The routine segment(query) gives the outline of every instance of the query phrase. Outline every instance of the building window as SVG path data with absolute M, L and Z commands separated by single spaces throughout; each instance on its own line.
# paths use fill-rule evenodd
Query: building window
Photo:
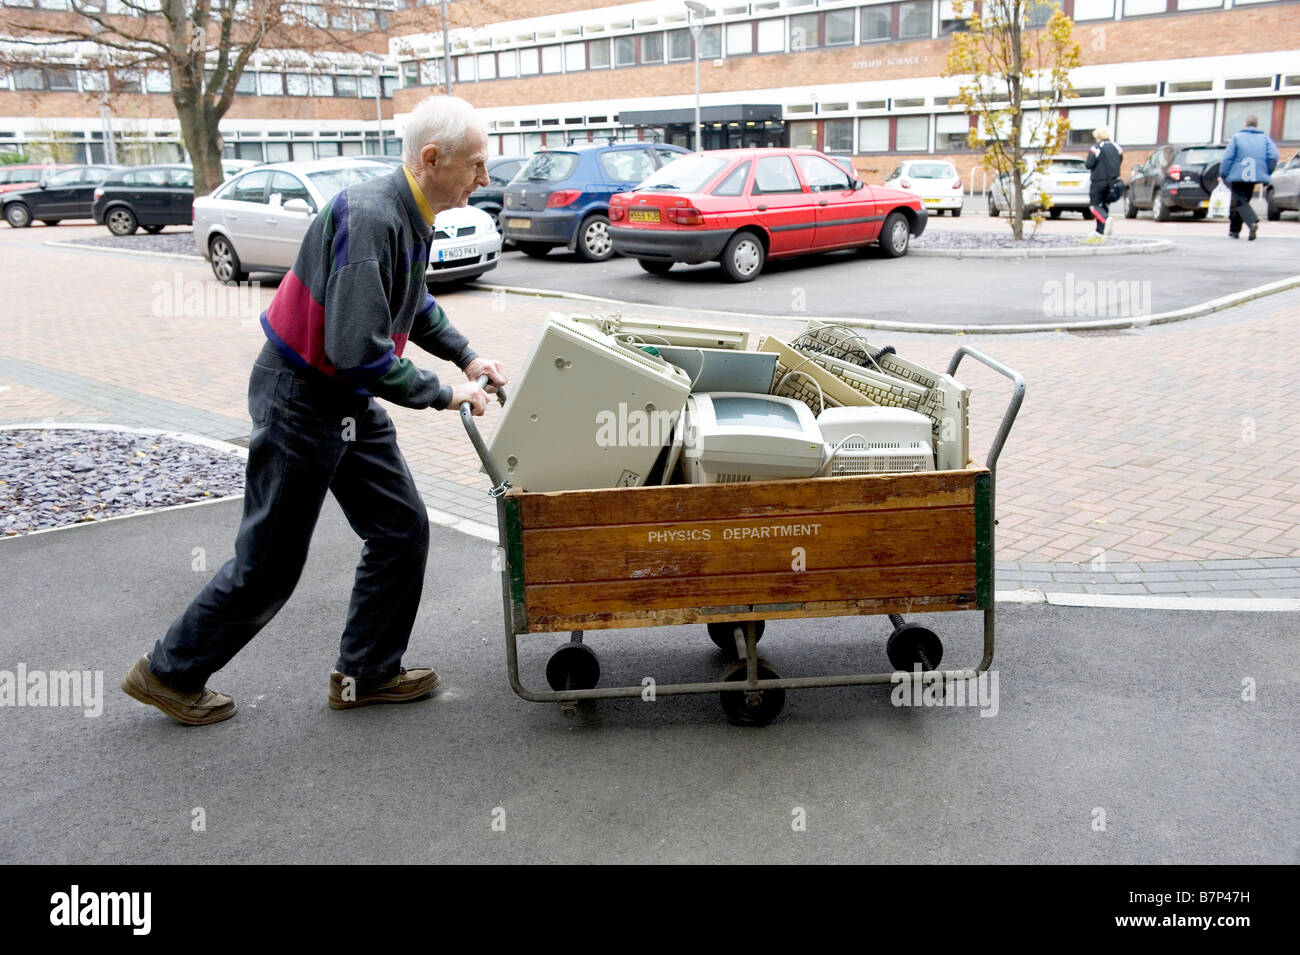
M 455 58 L 456 80 L 461 83 L 472 82 L 476 80 L 475 71 L 475 57 L 471 55 L 463 55 Z
M 968 117 L 964 114 L 941 114 L 936 116 L 936 151 L 947 151 L 962 150 L 968 148 L 968 137 L 970 126 Z
M 1178 103 L 1170 106 L 1167 142 L 1211 142 L 1213 135 L 1213 123 L 1215 108 L 1213 103 Z
M 899 9 L 899 39 L 923 38 L 931 36 L 932 28 L 932 17 L 933 5 L 932 0 L 923 0 L 923 2 L 911 2 L 900 4 Z
M 1025 15 L 1025 23 L 1028 28 L 1035 29 L 1044 27 L 1049 20 L 1054 10 L 1053 5 L 1048 2 L 1034 2 L 1034 0 L 1028 0 Z M 1164 9 L 1162 0 L 1162 11 Z
M 701 28 L 699 39 L 699 54 L 702 59 L 716 59 L 722 57 L 722 28 L 718 24 Z
M 565 72 L 572 72 L 587 70 L 586 51 L 586 45 L 582 43 L 571 43 L 565 45 Z
M 753 28 L 750 22 L 731 23 L 726 26 L 726 56 L 744 55 L 753 52 Z
M 1195 92 L 1206 92 L 1212 90 L 1212 81 L 1206 80 L 1204 81 L 1172 82 L 1167 84 L 1166 91 L 1171 94 Z
M 632 36 L 614 38 L 613 45 L 613 66 L 618 67 L 634 66 L 636 62 L 636 38 Z
M 1258 77 L 1256 78 L 1243 78 L 1229 79 L 1225 81 L 1225 89 L 1230 90 L 1253 89 L 1271 89 L 1273 84 L 1273 77 Z
M 1260 128 L 1267 132 L 1271 124 L 1272 104 L 1270 100 L 1230 100 L 1224 102 L 1224 116 L 1222 141 L 1226 141 L 1244 126 L 1246 117 L 1254 114 L 1260 121 Z
M 1124 0 L 1123 11 L 1124 18 L 1144 15 L 1159 14 L 1165 13 L 1167 8 L 1167 0 Z
M 792 148 L 809 149 L 817 149 L 816 136 L 816 123 L 812 121 L 793 121 L 788 124 L 789 128 L 789 143 Z
M 588 59 L 591 69 L 601 69 L 610 67 L 611 42 L 608 38 L 590 41 L 588 45 Z
M 286 88 L 289 96 L 307 96 L 310 92 L 310 79 L 307 74 L 295 73 L 286 74 Z
M 843 153 L 851 153 L 853 149 L 853 121 L 849 119 L 825 121 L 823 133 L 824 139 L 823 151 L 830 153 L 838 152 Z
M 1223 0 L 1178 0 L 1177 9 L 1180 11 L 1194 9 L 1198 9 L 1219 8 L 1223 6 Z
M 394 76 L 383 76 L 381 81 L 382 83 L 382 98 L 391 99 L 398 86 L 398 78 Z
M 333 76 L 314 74 L 311 77 L 311 95 L 318 97 L 329 97 L 334 95 L 334 91 Z
M 897 118 L 896 123 L 896 150 L 901 151 L 924 151 L 929 149 L 929 116 L 906 116 Z
M 492 53 L 482 53 L 477 56 L 477 74 L 479 80 L 491 80 L 496 78 L 496 54 Z
M 170 76 L 162 71 L 152 71 L 146 79 L 146 86 L 150 92 L 170 92 Z M 244 72 L 237 81 L 236 94 L 255 95 L 257 90 L 257 79 L 256 74 L 249 72 Z M 165 89 L 155 89 L 155 72 L 166 78 Z
M 1294 142 L 1300 139 L 1300 99 L 1292 98 L 1286 101 L 1284 112 L 1281 139 L 1285 141 Z
M 14 90 L 45 90 L 45 78 L 43 72 L 38 69 L 25 69 L 14 72 Z
M 1159 106 L 1123 106 L 1118 108 L 1115 134 L 1116 140 L 1121 146 L 1138 145 L 1155 145 L 1158 139 Z
M 525 76 L 536 75 L 539 71 L 539 52 L 538 48 L 527 48 L 519 50 L 519 76 Z
M 563 52 L 562 47 L 555 45 L 541 48 L 541 66 L 543 74 L 551 74 L 563 72 Z
M 284 95 L 284 79 L 282 74 L 278 73 L 258 73 L 258 85 L 260 94 L 264 96 L 280 96 Z
M 878 6 L 865 7 L 861 13 L 862 33 L 862 43 L 876 41 L 887 40 L 891 38 L 891 6 Z
M 679 61 L 692 59 L 692 43 L 689 29 L 680 29 L 668 31 L 668 61 Z
M 662 33 L 643 34 L 640 39 L 641 55 L 639 60 L 643 63 L 662 63 L 664 59 L 664 46 Z
M 75 75 L 72 69 L 53 68 L 45 70 L 48 89 L 52 91 L 76 91 Z
M 859 144 L 858 149 L 859 153 L 874 152 L 887 152 L 889 148 L 889 118 L 871 118 L 859 120 Z
M 940 36 L 949 35 L 956 32 L 964 32 L 968 30 L 967 22 L 972 14 L 972 4 L 965 5 L 961 18 L 955 13 L 953 0 L 941 0 L 939 11 L 940 22 L 939 31 Z
M 360 79 L 360 95 L 364 98 L 374 98 L 379 95 L 379 85 L 375 76 L 371 75 L 363 75 Z
M 789 49 L 794 52 L 817 48 L 819 44 L 819 17 L 816 13 L 798 15 L 789 17 Z
M 783 19 L 769 19 L 758 22 L 757 37 L 757 48 L 759 53 L 785 52 L 785 23 Z
M 1074 0 L 1074 11 L 1072 17 L 1075 21 L 1079 21 L 1103 19 L 1113 19 L 1115 12 L 1115 0 Z
M 1108 108 L 1103 107 L 1093 108 L 1075 108 L 1069 110 L 1068 118 L 1071 126 L 1068 138 L 1068 146 L 1087 147 L 1093 145 L 1092 129 L 1108 124 L 1109 114 Z
M 330 158 L 340 156 L 340 143 L 335 141 L 330 142 L 319 142 L 317 145 L 317 153 L 319 158 Z
M 498 75 L 502 78 L 513 78 L 519 76 L 518 63 L 518 55 L 517 51 L 511 50 L 498 54 Z
M 825 18 L 825 42 L 826 46 L 853 44 L 855 39 L 855 18 L 852 10 L 839 10 L 826 13 Z
M 290 144 L 286 143 L 266 143 L 266 161 L 273 163 L 290 161 L 291 155 Z

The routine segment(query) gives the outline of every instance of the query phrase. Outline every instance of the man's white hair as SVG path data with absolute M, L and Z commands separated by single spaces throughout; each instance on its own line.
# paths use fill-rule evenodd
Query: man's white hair
M 460 149 L 471 131 L 476 129 L 486 134 L 486 127 L 472 106 L 462 98 L 446 95 L 432 95 L 420 101 L 407 118 L 403 140 L 403 163 L 413 170 L 419 167 L 421 149 L 431 143 L 438 146 L 441 154 L 453 153 Z

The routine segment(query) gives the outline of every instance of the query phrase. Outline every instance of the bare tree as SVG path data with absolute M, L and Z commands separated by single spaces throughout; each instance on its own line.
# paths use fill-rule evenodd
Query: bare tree
M 310 7 L 296 7 L 269 0 L 117 0 L 116 5 L 127 13 L 108 12 L 105 0 L 69 0 L 69 11 L 60 13 L 4 8 L 0 12 L 0 35 L 5 36 L 2 66 L 13 69 L 45 65 L 53 51 L 71 46 L 93 51 L 81 57 L 80 67 L 107 73 L 106 95 L 119 88 L 122 76 L 140 76 L 150 70 L 165 71 L 170 78 L 170 97 L 195 172 L 195 195 L 205 195 L 222 182 L 220 122 L 232 105 L 238 84 L 253 55 L 264 46 L 288 50 L 345 52 L 356 49 L 358 41 L 380 27 L 374 11 L 351 5 L 318 0 Z M 314 10 L 310 18 L 300 11 Z
M 1066 100 L 1075 96 L 1069 74 L 1080 62 L 1079 44 L 1073 39 L 1073 23 L 1055 3 L 1047 4 L 1039 0 L 981 0 L 968 6 L 966 0 L 954 0 L 954 14 L 959 17 L 971 8 L 965 31 L 955 33 L 944 75 L 960 77 L 959 93 L 950 101 L 977 119 L 969 135 L 969 145 L 982 149 L 981 164 L 1010 187 L 1010 224 L 1016 241 L 1023 238 L 1025 184 L 1037 181 L 1068 137 L 1069 121 L 1059 113 Z M 1052 13 L 1041 26 L 1030 26 L 1033 16 L 1050 8 Z M 1051 201 L 1045 197 L 1039 197 L 1040 209 Z M 1033 217 L 1036 224 L 1042 221 L 1041 211 Z M 1034 151 L 1034 160 L 1029 162 L 1029 149 Z

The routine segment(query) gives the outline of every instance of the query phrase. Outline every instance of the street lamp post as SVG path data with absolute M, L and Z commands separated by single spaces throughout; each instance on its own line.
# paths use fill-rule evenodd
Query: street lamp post
M 701 136 L 700 79 L 700 64 L 699 41 L 703 25 L 701 21 L 710 13 L 709 9 L 702 3 L 697 0 L 684 0 L 685 5 L 688 9 L 688 24 L 692 35 L 694 54 L 695 107 L 694 114 L 694 143 L 696 151 L 704 152 Z

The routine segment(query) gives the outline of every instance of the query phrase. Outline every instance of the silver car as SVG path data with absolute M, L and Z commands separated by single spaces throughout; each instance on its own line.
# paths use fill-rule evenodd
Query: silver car
M 1267 218 L 1271 221 L 1278 221 L 1284 211 L 1300 211 L 1300 153 L 1296 153 L 1287 163 L 1278 166 L 1272 175 L 1270 183 L 1264 188 L 1264 196 L 1267 206 Z
M 343 188 L 392 173 L 393 165 L 354 157 L 264 165 L 240 173 L 209 195 L 193 200 L 194 234 L 197 250 L 209 260 L 215 276 L 222 282 L 241 282 L 252 272 L 284 273 L 292 268 L 302 239 L 315 215 Z M 445 211 L 436 221 L 425 278 L 432 283 L 472 277 L 497 266 L 501 240 L 489 216 L 464 216 L 463 208 Z
M 1081 212 L 1084 219 L 1091 219 L 1089 196 L 1091 171 L 1087 168 L 1083 158 L 1074 156 L 1052 156 L 1045 172 L 1040 175 L 1032 172 L 1026 173 L 1022 181 L 1023 199 L 1027 215 L 1041 206 L 1040 193 L 1046 192 L 1051 198 L 1050 217 L 1056 219 L 1065 211 Z M 1012 187 L 1006 174 L 995 178 L 989 191 L 988 204 L 989 215 L 996 217 L 1004 210 L 1010 212 Z M 1034 159 L 1026 160 L 1032 169 Z

